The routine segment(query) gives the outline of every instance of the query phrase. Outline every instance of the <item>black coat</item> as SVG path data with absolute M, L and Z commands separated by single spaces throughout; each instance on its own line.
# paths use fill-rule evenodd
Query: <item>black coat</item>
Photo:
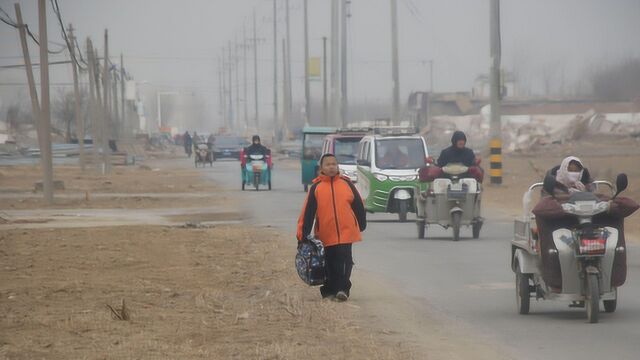
M 261 144 L 253 144 L 248 147 L 244 150 L 245 155 L 261 155 L 265 156 L 269 154 L 269 152 L 268 148 L 267 148 Z
M 453 145 L 442 150 L 442 151 L 438 159 L 437 164 L 439 167 L 443 167 L 451 163 L 460 163 L 468 167 L 475 165 L 475 157 L 474 152 L 470 149 L 465 147 L 465 148 L 460 149 Z

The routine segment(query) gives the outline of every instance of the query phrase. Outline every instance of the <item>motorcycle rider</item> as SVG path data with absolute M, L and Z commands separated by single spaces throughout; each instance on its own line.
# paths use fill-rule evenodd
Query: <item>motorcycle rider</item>
M 433 178 L 439 178 L 446 177 L 441 168 L 453 163 L 459 163 L 468 167 L 467 173 L 460 177 L 466 177 L 475 178 L 479 183 L 483 183 L 484 171 L 479 165 L 479 162 L 476 158 L 473 150 L 466 147 L 467 138 L 463 131 L 455 131 L 452 136 L 451 141 L 452 145 L 442 150 L 436 164 L 438 168 L 427 169 Z
M 474 166 L 476 163 L 474 152 L 466 146 L 467 138 L 463 131 L 455 131 L 452 136 L 451 141 L 452 145 L 442 150 L 437 162 L 437 166 L 443 167 L 450 163 L 460 163 L 468 167 Z
M 252 143 L 249 147 L 245 148 L 244 153 L 245 156 L 254 155 L 263 155 L 265 156 L 269 154 L 269 149 L 261 144 L 261 140 L 259 136 L 260 135 L 254 135 L 252 138 Z

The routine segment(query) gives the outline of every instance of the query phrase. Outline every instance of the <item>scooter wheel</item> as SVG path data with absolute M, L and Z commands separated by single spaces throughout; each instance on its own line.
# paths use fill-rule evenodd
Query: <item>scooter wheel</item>
M 516 279 L 516 298 L 518 313 L 524 315 L 529 314 L 530 304 L 530 298 L 529 277 L 521 272 L 519 263 L 516 268 L 515 281 Z

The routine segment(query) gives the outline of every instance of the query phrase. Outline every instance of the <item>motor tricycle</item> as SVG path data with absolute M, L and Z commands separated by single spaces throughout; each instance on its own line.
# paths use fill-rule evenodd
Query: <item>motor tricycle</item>
M 196 169 L 200 163 L 204 167 L 208 162 L 213 167 L 213 153 L 209 148 L 207 144 L 200 143 L 196 145 L 195 156 L 194 158 L 195 162 Z
M 307 192 L 314 179 L 318 176 L 319 168 L 318 162 L 322 154 L 323 146 L 323 142 L 326 135 L 335 133 L 338 129 L 330 127 L 304 127 L 302 133 L 301 173 L 301 183 L 302 181 L 304 191 Z
M 470 168 L 458 163 L 452 163 L 438 169 L 440 173 L 437 178 L 433 178 L 420 176 L 420 182 L 432 182 L 428 191 L 417 191 L 416 201 L 418 238 L 424 238 L 428 226 L 437 224 L 447 229 L 452 227 L 453 235 L 453 241 L 458 241 L 460 237 L 460 230 L 462 226 L 471 226 L 473 239 L 478 239 L 484 221 L 481 215 L 481 201 L 482 189 L 481 182 L 469 174 Z M 421 176 L 423 170 L 432 170 L 430 169 L 421 169 Z M 430 168 L 435 166 L 430 164 Z
M 532 184 L 523 198 L 523 218 L 515 220 L 514 237 L 511 243 L 511 267 L 515 274 L 515 284 L 517 309 L 520 314 L 528 314 L 530 310 L 530 298 L 569 301 L 571 307 L 584 307 L 589 323 L 598 323 L 601 300 L 607 313 L 616 311 L 618 297 L 617 288 L 624 284 L 626 277 L 626 244 L 624 238 L 623 218 L 632 214 L 639 206 L 633 200 L 617 196 L 628 187 L 626 174 L 619 174 L 615 186 L 606 181 L 596 181 L 590 184 L 598 189 L 608 189 L 607 194 L 585 191 L 572 193 L 562 197 L 555 195 L 556 181 L 553 176 L 547 176 L 542 183 Z M 547 195 L 543 196 L 534 208 L 530 209 L 532 194 L 541 187 Z
M 427 192 L 429 183 L 418 183 L 418 170 L 424 166 L 428 155 L 426 143 L 422 136 L 410 132 L 406 134 L 399 129 L 391 129 L 386 133 L 380 133 L 378 128 L 374 130 L 379 134 L 365 136 L 360 142 L 357 161 L 357 183 L 355 184 L 365 203 L 365 209 L 369 212 L 396 213 L 400 222 L 406 222 L 408 213 L 415 211 L 414 193 L 418 190 Z
M 254 187 L 256 191 L 259 191 L 260 185 L 267 186 L 268 190 L 272 190 L 271 178 L 272 162 L 270 153 L 264 154 L 246 154 L 244 150 L 241 151 L 242 189 L 244 191 L 246 186 Z

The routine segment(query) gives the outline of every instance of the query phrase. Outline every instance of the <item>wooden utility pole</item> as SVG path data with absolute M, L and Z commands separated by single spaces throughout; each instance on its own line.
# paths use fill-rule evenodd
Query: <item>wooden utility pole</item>
M 255 10 L 254 8 L 253 17 L 253 35 L 254 69 L 254 93 L 255 115 L 255 123 L 258 134 L 260 133 L 259 108 L 258 94 L 258 64 L 257 57 L 258 59 L 257 42 L 257 31 Z
M 103 125 L 101 131 L 102 135 L 103 161 L 104 165 L 103 170 L 103 174 L 107 174 L 110 173 L 110 158 L 109 137 L 108 133 L 111 128 L 112 124 L 110 120 L 110 102 L 109 89 L 110 81 L 108 43 L 108 30 L 105 28 L 104 37 L 104 47 L 103 84 L 103 97 L 104 95 L 103 108 L 104 112 Z
M 94 54 L 95 54 L 91 40 L 87 37 L 86 44 L 86 51 L 88 59 L 89 93 L 89 111 L 91 122 L 92 148 L 94 163 L 99 167 L 99 151 L 98 153 L 99 145 L 99 127 L 101 123 L 100 118 L 98 101 L 99 95 L 96 97 L 96 92 L 99 87 L 97 84 L 97 75 L 96 64 Z
M 75 110 L 76 128 L 76 135 L 78 139 L 79 147 L 79 161 L 82 172 L 85 170 L 84 137 L 85 132 L 84 125 L 84 119 L 81 113 L 80 100 L 80 94 L 78 80 L 78 70 L 76 62 L 75 47 L 75 36 L 73 32 L 74 30 L 70 23 L 68 29 L 69 36 L 71 61 L 74 85 Z
M 392 123 L 395 125 L 399 125 L 400 119 L 400 108 L 399 85 L 399 75 L 398 52 L 398 36 L 397 13 L 397 0 L 391 0 L 391 27 L 392 35 L 391 33 L 392 47 L 392 83 L 393 87 L 392 94 Z
M 40 59 L 41 89 L 41 95 L 40 118 L 39 124 L 40 132 L 39 141 L 41 162 L 43 173 L 43 190 L 45 201 L 49 204 L 53 203 L 53 171 L 52 160 L 51 137 L 50 112 L 49 76 L 48 55 L 48 40 L 46 15 L 46 0 L 38 0 L 39 18 Z
M 500 4 L 499 0 L 491 0 L 490 13 L 490 46 L 491 58 L 490 81 L 490 105 L 491 109 L 490 128 L 490 176 L 491 184 L 502 185 L 502 159 L 501 152 L 502 148 L 501 129 L 500 104 L 500 92 L 501 88 L 500 83 L 501 51 L 500 36 Z
M 305 78 L 304 82 L 305 90 L 305 125 L 310 125 L 311 111 L 310 89 L 309 78 L 309 50 L 308 27 L 308 0 L 304 0 L 303 6 L 304 18 L 304 50 L 305 72 Z
M 15 5 L 15 9 L 17 21 L 25 64 L 25 68 L 29 86 L 33 117 L 39 121 L 40 117 L 40 106 L 33 73 L 32 64 L 30 57 L 26 35 L 26 26 L 23 22 L 20 4 L 16 3 Z

